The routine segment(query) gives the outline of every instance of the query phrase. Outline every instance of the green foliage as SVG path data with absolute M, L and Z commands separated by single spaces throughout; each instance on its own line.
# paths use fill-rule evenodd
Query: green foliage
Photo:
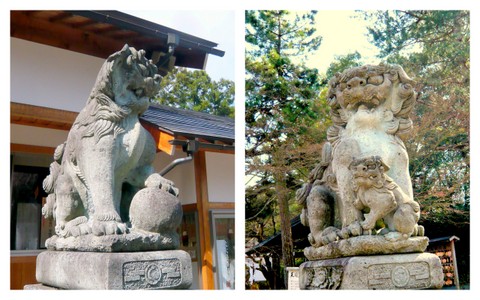
M 373 43 L 380 48 L 382 57 L 391 63 L 397 63 L 403 66 L 408 74 L 416 74 L 417 88 L 420 93 L 419 102 L 413 116 L 415 126 L 413 134 L 406 144 L 410 157 L 410 168 L 414 184 L 415 195 L 422 205 L 425 212 L 424 217 L 430 217 L 429 211 L 441 211 L 454 214 L 457 208 L 469 210 L 469 164 L 469 116 L 470 48 L 469 13 L 465 11 L 388 11 L 366 15 L 377 19 L 377 23 L 369 29 Z M 456 208 L 452 210 L 439 208 L 446 203 Z M 433 197 L 440 200 L 431 202 L 427 200 Z
M 315 12 L 263 11 L 246 11 L 246 34 L 247 48 L 245 65 L 246 69 L 246 92 L 245 111 L 246 133 L 246 174 L 256 177 L 258 181 L 246 190 L 247 238 L 255 237 L 261 240 L 280 230 L 282 234 L 282 262 L 284 266 L 293 266 L 293 248 L 290 230 L 290 207 L 294 200 L 294 192 L 298 185 L 297 178 L 304 171 L 306 163 L 312 165 L 318 157 L 318 147 L 310 146 L 319 143 L 325 135 L 324 125 L 319 123 L 320 116 L 327 111 L 326 105 L 319 102 L 321 86 L 317 70 L 306 67 L 301 61 L 308 54 L 307 50 L 317 49 L 322 38 L 315 36 L 313 24 Z
M 393 11 L 366 13 L 364 17 L 377 20 L 369 29 L 372 41 L 381 51 L 381 57 L 389 62 L 402 65 L 408 74 L 415 76 L 416 88 L 420 93 L 417 105 L 413 112 L 414 129 L 406 145 L 410 159 L 410 172 L 413 180 L 414 196 L 423 209 L 420 223 L 425 224 L 429 237 L 452 235 L 459 236 L 466 252 L 459 252 L 458 257 L 461 264 L 459 270 L 468 274 L 469 264 L 468 248 L 470 213 L 470 129 L 469 125 L 470 79 L 470 17 L 468 11 Z M 462 274 L 460 278 L 469 278 Z
M 223 79 L 216 81 L 212 80 L 204 70 L 197 70 L 191 71 L 184 68 L 175 68 L 162 79 L 161 84 L 161 90 L 156 99 L 159 103 L 185 109 L 209 113 L 214 115 L 234 117 L 234 103 L 235 95 L 234 82 L 229 80 Z
M 317 69 L 310 69 L 303 65 L 292 63 L 292 55 L 306 55 L 306 49 L 318 48 L 321 37 L 313 37 L 314 30 L 311 26 L 315 12 L 309 12 L 292 16 L 289 11 L 246 11 L 246 39 L 251 47 L 247 47 L 246 64 L 246 131 L 247 147 L 254 152 L 252 156 L 269 152 L 261 150 L 292 139 L 298 141 L 298 130 L 302 133 L 308 131 L 315 123 L 318 117 L 318 95 L 320 87 Z
M 328 80 L 333 77 L 336 73 L 340 73 L 347 69 L 354 67 L 360 66 L 361 64 L 361 55 L 359 52 L 355 51 L 356 52 L 352 53 L 342 56 L 336 56 L 335 58 L 336 60 L 331 63 L 328 68 L 326 74 L 326 79 Z
M 307 49 L 318 49 L 321 39 L 315 36 L 312 24 L 315 12 L 307 12 L 298 16 L 288 11 L 246 11 L 246 101 L 245 105 L 246 123 L 246 173 L 259 180 L 246 189 L 247 237 L 255 237 L 261 240 L 279 231 L 283 216 L 280 210 L 281 197 L 288 198 L 288 208 L 293 216 L 302 208 L 295 205 L 293 193 L 307 176 L 310 170 L 318 161 L 322 143 L 325 139 L 326 130 L 330 125 L 329 110 L 325 97 L 327 91 L 326 82 L 336 73 L 362 64 L 362 56 L 357 52 L 337 57 L 331 63 L 324 77 L 319 76 L 317 70 L 312 70 L 297 62 L 308 56 Z M 433 236 L 457 234 L 469 225 L 470 179 L 469 125 L 470 73 L 470 36 L 469 13 L 465 11 L 378 11 L 364 13 L 365 18 L 373 21 L 369 29 L 371 42 L 380 49 L 380 58 L 390 63 L 400 64 L 410 76 L 414 76 L 419 97 L 412 115 L 414 128 L 405 144 L 409 153 L 411 173 L 415 197 L 420 203 L 422 208 L 421 223 L 426 224 L 427 234 L 432 237 L 431 227 L 446 228 Z M 294 35 L 300 25 L 295 20 L 302 22 L 304 28 L 299 36 Z
M 307 52 L 315 50 L 320 46 L 321 41 L 321 37 L 315 35 L 314 20 L 317 11 L 294 12 L 283 10 L 263 10 L 261 11 L 245 11 L 246 27 L 246 32 L 245 36 L 246 42 L 256 50 L 249 50 L 250 54 L 257 57 L 262 55 L 266 55 L 274 49 L 278 55 L 285 56 L 304 56 Z

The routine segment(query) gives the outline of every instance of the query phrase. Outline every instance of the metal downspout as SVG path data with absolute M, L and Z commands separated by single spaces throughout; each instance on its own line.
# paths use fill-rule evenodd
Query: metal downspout
M 182 158 L 175 159 L 174 161 L 173 161 L 162 170 L 158 173 L 162 176 L 166 175 L 171 170 L 178 165 L 186 163 L 192 160 L 193 158 L 194 157 L 190 154 L 187 155 L 189 156 Z

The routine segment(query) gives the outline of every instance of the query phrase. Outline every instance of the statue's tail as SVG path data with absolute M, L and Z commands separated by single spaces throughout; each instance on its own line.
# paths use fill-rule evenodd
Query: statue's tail
M 46 218 L 54 217 L 55 216 L 54 212 L 56 207 L 55 184 L 57 180 L 58 176 L 61 171 L 61 161 L 64 153 L 65 143 L 59 145 L 56 149 L 54 153 L 54 162 L 50 166 L 50 174 L 44 179 L 43 184 L 43 188 L 48 195 L 46 203 L 42 208 L 42 215 Z

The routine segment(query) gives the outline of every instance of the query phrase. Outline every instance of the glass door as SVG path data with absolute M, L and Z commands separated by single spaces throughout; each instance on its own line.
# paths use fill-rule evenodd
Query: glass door
M 212 211 L 211 216 L 213 233 L 212 237 L 213 237 L 214 265 L 215 281 L 215 289 L 235 289 L 235 231 L 234 216 L 233 212 L 226 212 Z

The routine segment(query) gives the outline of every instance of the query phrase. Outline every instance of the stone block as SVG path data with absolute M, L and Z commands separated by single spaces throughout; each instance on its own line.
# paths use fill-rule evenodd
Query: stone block
M 192 282 L 192 274 L 191 257 L 183 250 L 171 250 L 169 251 L 133 252 L 113 253 L 58 251 L 46 251 L 39 254 L 37 258 L 37 264 L 36 275 L 37 281 L 46 285 L 63 289 L 89 289 L 93 290 L 104 289 L 188 289 Z
M 309 247 L 305 248 L 304 253 L 307 258 L 312 261 L 317 260 L 330 259 L 340 257 L 347 257 L 371 255 L 378 255 L 402 253 L 423 252 L 427 248 L 429 239 L 426 237 L 412 237 L 408 239 L 395 241 L 389 241 L 382 235 L 363 235 L 361 236 L 353 237 L 332 242 L 322 247 Z
M 48 250 L 72 251 L 87 252 L 124 252 L 147 251 L 154 251 L 173 250 L 178 249 L 179 243 L 179 238 L 176 232 L 158 234 L 160 233 L 133 230 L 126 234 L 107 235 L 97 236 L 91 234 L 74 237 L 60 237 L 56 235 L 46 240 L 46 246 Z
M 58 290 L 58 288 L 52 287 L 42 284 L 29 284 L 24 286 L 24 290 Z
M 413 253 L 411 254 L 401 254 L 347 257 L 334 259 L 311 261 L 303 263 L 300 267 L 300 289 L 334 289 L 357 290 L 368 290 L 413 289 L 440 289 L 443 285 L 443 275 L 441 263 L 439 259 L 436 255 L 428 253 Z

